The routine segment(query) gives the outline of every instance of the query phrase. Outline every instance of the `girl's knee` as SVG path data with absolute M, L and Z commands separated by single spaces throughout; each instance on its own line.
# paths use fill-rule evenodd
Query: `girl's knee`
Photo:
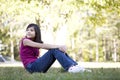
M 56 48 L 48 50 L 52 53 L 56 53 L 61 52 L 58 48 Z

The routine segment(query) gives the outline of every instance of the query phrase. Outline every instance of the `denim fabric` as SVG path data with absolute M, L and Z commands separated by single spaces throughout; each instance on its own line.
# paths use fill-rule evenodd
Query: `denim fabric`
M 57 58 L 58 61 L 65 70 L 68 70 L 69 67 L 73 65 L 77 65 L 77 63 L 72 59 L 65 53 L 64 53 L 58 49 L 50 49 L 49 51 L 48 49 L 48 53 L 47 51 L 43 56 L 39 58 L 34 62 L 27 65 L 26 70 L 30 72 L 30 73 L 37 72 L 43 72 L 43 73 L 47 72 L 47 71 L 55 61 Z

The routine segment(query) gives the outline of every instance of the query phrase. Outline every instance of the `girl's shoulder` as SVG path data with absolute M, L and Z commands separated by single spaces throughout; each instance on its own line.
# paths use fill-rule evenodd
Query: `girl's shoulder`
M 29 38 L 23 37 L 22 39 L 21 37 L 20 44 L 21 47 L 25 47 L 24 45 L 24 41 L 25 39 L 29 39 L 30 40 Z M 25 46 L 27 47 L 29 46 Z
M 28 38 L 24 37 L 20 40 L 20 44 L 21 42 L 23 45 L 23 41 L 26 39 L 30 39 Z

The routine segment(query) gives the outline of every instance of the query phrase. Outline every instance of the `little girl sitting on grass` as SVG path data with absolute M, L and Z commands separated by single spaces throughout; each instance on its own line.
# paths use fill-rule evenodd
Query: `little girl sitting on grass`
M 48 70 L 55 61 L 55 60 L 59 60 L 58 61 L 62 66 L 65 70 L 71 73 L 76 73 L 81 72 L 88 71 L 88 70 L 78 65 L 74 60 L 70 58 L 66 52 L 67 49 L 65 45 L 55 45 L 43 43 L 43 41 L 41 39 L 41 32 L 39 26 L 36 24 L 32 24 L 34 23 L 30 24 L 29 24 L 26 29 L 26 35 L 25 37 L 21 39 L 20 46 L 20 57 L 23 64 L 26 70 L 31 73 L 36 72 L 40 72 L 44 73 L 48 71 Z M 46 49 L 48 50 L 43 56 L 39 57 L 38 58 L 39 54 L 39 49 Z

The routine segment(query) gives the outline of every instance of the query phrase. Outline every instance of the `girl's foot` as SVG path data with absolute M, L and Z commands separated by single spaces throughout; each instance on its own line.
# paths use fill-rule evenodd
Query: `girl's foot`
M 77 65 L 73 66 L 71 66 L 68 70 L 68 72 L 72 73 L 85 72 L 91 72 L 91 70 L 87 69 L 84 68 L 84 67 Z

